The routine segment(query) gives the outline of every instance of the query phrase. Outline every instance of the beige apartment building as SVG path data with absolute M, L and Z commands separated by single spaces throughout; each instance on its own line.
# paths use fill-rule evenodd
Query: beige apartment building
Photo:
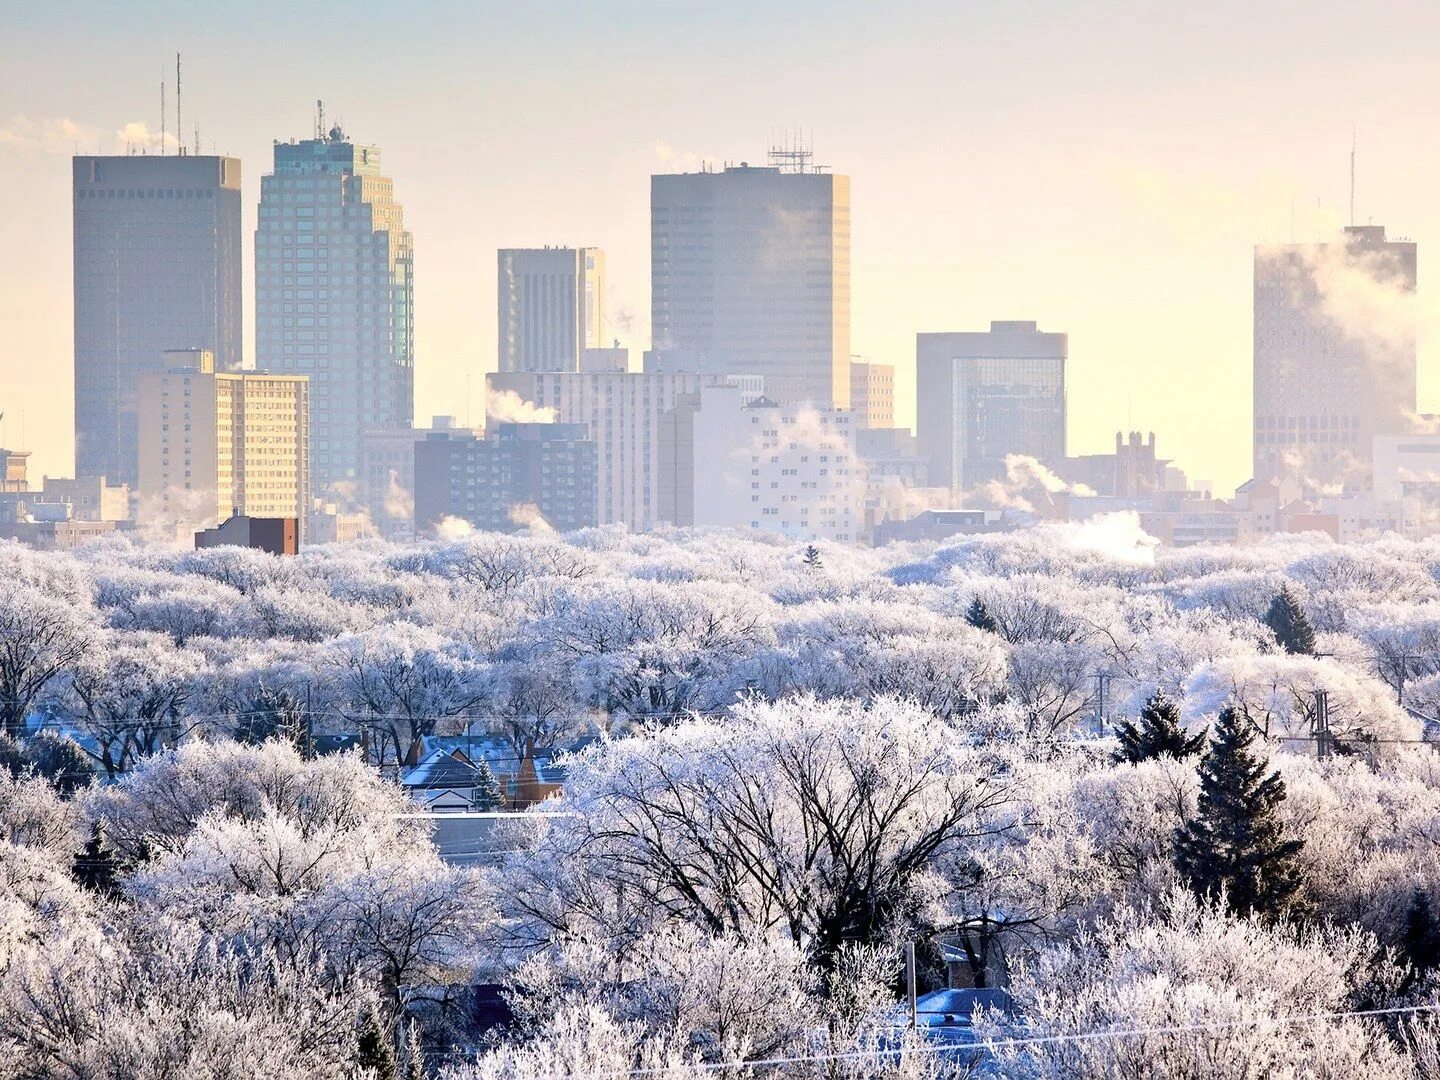
M 309 503 L 309 389 L 307 376 L 244 372 L 216 372 L 213 354 L 207 350 L 167 351 L 163 371 L 141 375 L 139 394 L 140 440 L 140 508 L 143 516 L 209 526 L 235 512 L 255 518 L 305 518 Z
M 853 360 L 850 365 L 850 406 L 853 413 L 855 429 L 894 428 L 894 401 L 895 365 Z

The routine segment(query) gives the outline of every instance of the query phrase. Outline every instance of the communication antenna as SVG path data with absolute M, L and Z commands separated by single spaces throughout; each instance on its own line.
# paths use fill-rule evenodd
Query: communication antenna
M 317 140 L 325 138 L 324 109 L 323 100 L 317 99 L 316 103 L 317 115 L 315 136 Z
M 163 71 L 162 67 L 162 78 L 160 84 L 160 99 L 161 135 L 160 152 L 163 156 L 165 152 L 166 132 L 166 117 L 165 84 Z
M 176 59 L 176 101 L 177 123 L 176 129 L 177 137 L 178 153 L 182 155 L 186 152 L 183 140 L 183 129 L 181 108 L 182 104 L 181 97 L 181 55 L 177 50 Z
M 1353 227 L 1355 223 L 1355 185 L 1356 163 L 1356 132 L 1355 127 L 1352 123 L 1352 148 L 1350 158 L 1350 189 L 1349 212 L 1349 223 Z

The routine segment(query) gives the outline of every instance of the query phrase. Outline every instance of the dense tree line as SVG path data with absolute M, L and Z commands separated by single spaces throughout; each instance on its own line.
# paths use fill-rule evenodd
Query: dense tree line
M 640 536 L 599 529 L 564 538 L 478 536 L 450 545 L 327 547 L 287 561 L 236 550 L 149 552 L 114 542 L 59 556 L 0 545 L 0 949 L 0 1077 L 240 1076 L 513 1078 L 663 1071 L 699 1077 L 709 1065 L 787 1059 L 750 1074 L 810 1077 L 964 1077 L 975 1058 L 932 1053 L 906 1032 L 896 1001 L 902 943 L 917 942 L 927 985 L 942 943 L 976 985 L 1004 985 L 1015 1011 L 977 1016 L 978 1032 L 997 1041 L 985 1067 L 1013 1077 L 1281 1075 L 1302 1060 L 1313 1075 L 1437 1076 L 1440 1026 L 1432 1012 L 1440 936 L 1440 763 L 1422 740 L 1440 694 L 1440 545 L 1389 538 L 1350 547 L 1297 538 L 1246 549 L 1095 548 L 1084 529 L 1059 528 L 938 545 L 823 550 L 701 532 Z M 444 864 L 404 795 L 360 753 L 313 757 L 312 731 L 367 731 L 372 758 L 395 759 L 415 736 L 468 726 L 495 733 L 524 754 L 595 732 L 605 737 L 568 757 L 566 789 L 509 838 L 497 866 L 463 871 Z M 466 986 L 503 982 L 517 1017 L 501 1039 L 478 1046 L 465 1011 Z M 1317 690 L 1333 740 L 1316 743 Z

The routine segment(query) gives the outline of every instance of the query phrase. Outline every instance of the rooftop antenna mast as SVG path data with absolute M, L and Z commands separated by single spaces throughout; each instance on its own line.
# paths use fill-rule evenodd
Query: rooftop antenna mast
M 316 140 L 325 138 L 324 109 L 323 100 L 317 99 L 316 104 L 317 113 L 316 128 Z
M 185 151 L 183 136 L 181 88 L 181 55 L 177 50 L 176 59 L 176 100 L 177 122 L 176 130 L 177 136 L 178 153 L 183 155 Z
M 160 152 L 163 156 L 165 152 L 166 136 L 166 125 L 167 119 L 166 115 L 165 86 L 164 74 L 162 69 L 162 78 L 160 82 L 160 95 L 161 135 Z
M 1356 132 L 1355 127 L 1352 123 L 1352 148 L 1350 158 L 1350 189 L 1349 212 L 1349 224 L 1353 227 L 1355 223 L 1355 186 L 1356 164 Z

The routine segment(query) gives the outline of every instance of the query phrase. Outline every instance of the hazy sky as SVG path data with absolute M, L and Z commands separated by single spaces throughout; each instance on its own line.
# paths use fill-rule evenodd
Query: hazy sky
M 72 467 L 69 153 L 118 150 L 116 133 L 130 123 L 158 127 L 158 80 L 184 52 L 186 128 L 199 121 L 204 148 L 241 156 L 245 175 L 247 310 L 258 177 L 269 169 L 271 140 L 309 136 L 317 97 L 357 140 L 379 145 L 416 244 L 418 417 L 466 410 L 467 376 L 480 402 L 481 373 L 494 367 L 495 248 L 552 243 L 606 248 L 612 309 L 633 315 L 633 330 L 615 330 L 637 352 L 648 344 L 648 175 L 701 161 L 761 161 L 771 132 L 803 126 L 821 161 L 853 177 L 854 351 L 898 366 L 903 423 L 913 419 L 914 332 L 984 328 L 991 319 L 1030 319 L 1070 334 L 1070 453 L 1105 451 L 1123 426 L 1157 431 L 1160 452 L 1227 491 L 1249 474 L 1251 244 L 1311 237 L 1344 221 L 1352 124 L 1359 130 L 1358 217 L 1419 241 L 1422 297 L 1432 243 L 1440 247 L 1440 77 L 1431 46 L 1440 34 L 1440 4 L 1212 0 L 1211 4 L 999 2 L 889 3 L 396 2 L 207 4 L 130 0 L 122 4 L 0 0 L 0 409 L 7 413 L 0 443 L 33 449 L 35 473 L 66 474 Z M 1421 339 L 1421 410 L 1440 407 L 1435 343 Z

